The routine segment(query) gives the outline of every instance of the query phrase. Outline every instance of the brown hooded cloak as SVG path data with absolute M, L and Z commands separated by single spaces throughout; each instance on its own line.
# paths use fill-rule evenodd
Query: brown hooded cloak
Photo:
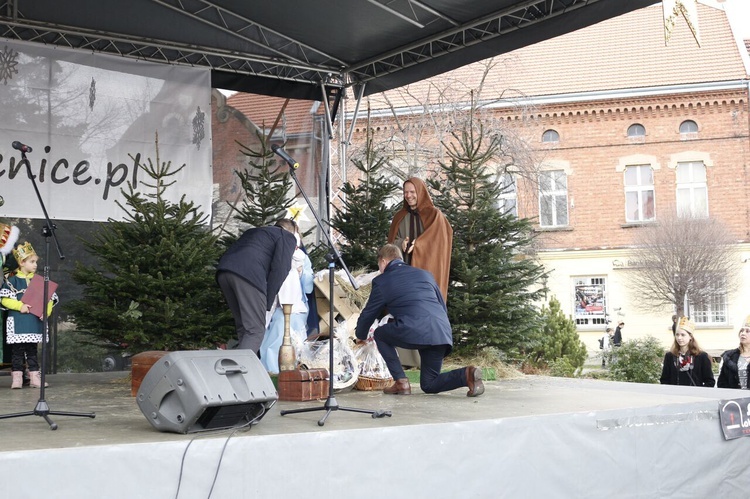
M 417 194 L 417 207 L 414 214 L 404 199 L 403 207 L 396 213 L 389 229 L 388 242 L 395 244 L 401 249 L 401 244 L 407 236 L 414 244 L 414 248 L 410 256 L 405 253 L 404 260 L 412 266 L 426 270 L 432 273 L 442 293 L 444 299 L 447 304 L 447 295 L 452 245 L 453 231 L 445 216 L 434 206 L 424 181 L 413 176 L 405 181 L 413 184 Z

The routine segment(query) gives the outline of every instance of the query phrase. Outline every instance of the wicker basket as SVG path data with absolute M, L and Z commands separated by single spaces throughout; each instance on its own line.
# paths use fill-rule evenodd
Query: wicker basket
M 393 380 L 391 377 L 385 378 L 377 378 L 359 375 L 357 381 L 355 385 L 355 389 L 363 391 L 369 391 L 382 390 L 392 384 Z

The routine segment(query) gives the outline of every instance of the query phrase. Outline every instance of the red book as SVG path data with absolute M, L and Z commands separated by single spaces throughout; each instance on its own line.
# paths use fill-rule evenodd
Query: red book
M 46 308 L 44 301 L 44 278 L 36 273 L 32 278 L 22 296 L 21 301 L 31 307 L 30 312 L 43 320 L 43 315 Z M 48 287 L 47 303 L 55 292 L 59 284 L 49 280 Z

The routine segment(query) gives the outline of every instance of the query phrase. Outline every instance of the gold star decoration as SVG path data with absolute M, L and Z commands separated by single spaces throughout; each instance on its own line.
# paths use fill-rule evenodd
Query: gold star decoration
M 288 218 L 298 223 L 301 221 L 310 221 L 310 220 L 306 213 L 307 206 L 296 203 L 287 209 L 287 218 Z

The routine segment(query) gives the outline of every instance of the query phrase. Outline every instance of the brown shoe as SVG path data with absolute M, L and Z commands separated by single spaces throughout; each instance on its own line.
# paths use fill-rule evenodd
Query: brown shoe
M 387 387 L 382 392 L 386 394 L 405 395 L 411 395 L 411 386 L 408 378 L 401 378 L 396 380 L 391 386 Z
M 475 397 L 479 396 L 483 394 L 485 389 L 482 380 L 482 367 L 468 366 L 466 369 L 466 373 L 467 385 L 469 389 L 467 393 L 467 397 Z

